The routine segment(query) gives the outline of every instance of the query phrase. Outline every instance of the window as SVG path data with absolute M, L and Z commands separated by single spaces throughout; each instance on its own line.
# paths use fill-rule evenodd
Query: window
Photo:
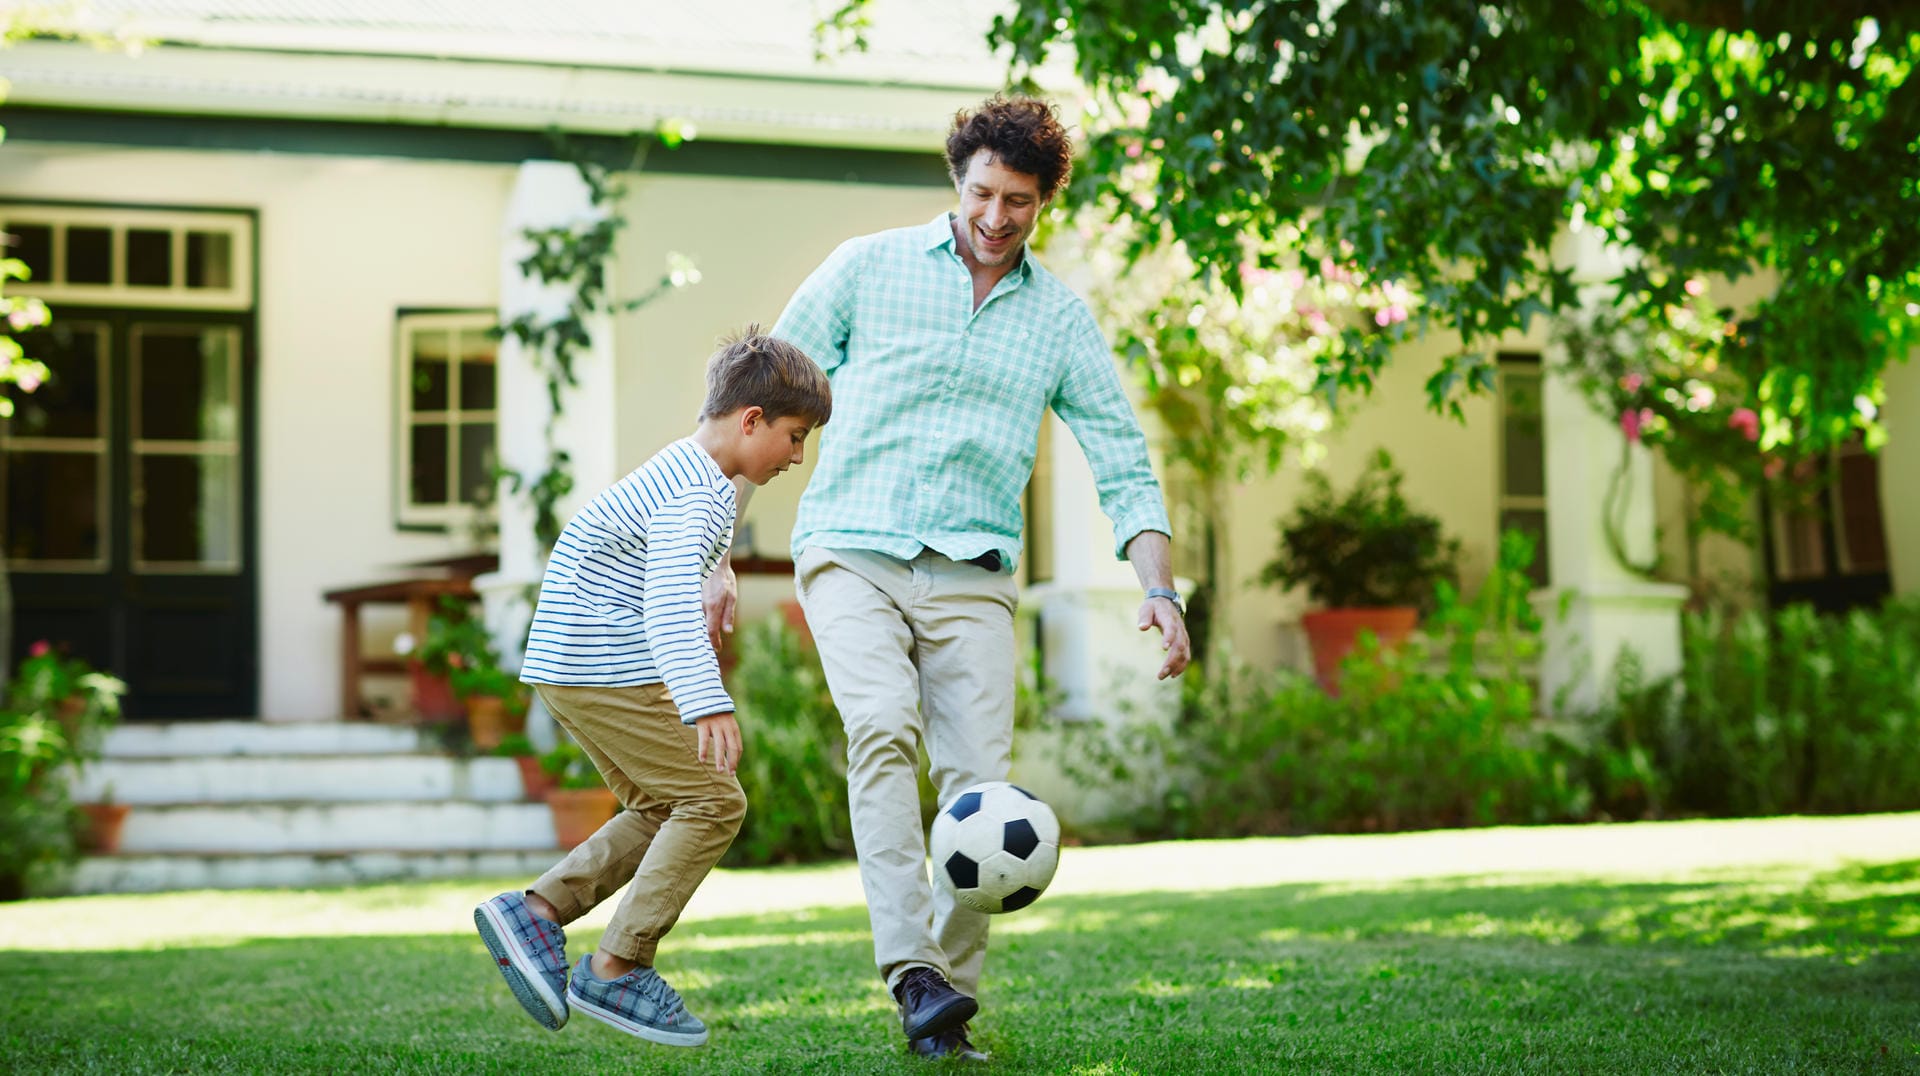
M 37 296 L 53 304 L 164 307 L 172 309 L 243 310 L 252 307 L 252 217 L 236 213 L 17 205 L 0 205 L 0 231 L 7 235 L 8 255 L 25 263 L 30 279 L 12 287 L 21 294 Z
M 5 486 L 6 554 L 13 570 L 99 572 L 108 566 L 111 507 L 109 496 L 109 326 L 102 322 L 76 319 L 57 322 L 19 337 L 28 354 L 46 363 L 53 377 L 34 393 L 18 395 L 16 415 L 4 424 L 4 441 L 0 441 L 0 482 Z
M 1516 530 L 1533 536 L 1537 551 L 1528 573 L 1537 587 L 1548 587 L 1551 578 L 1548 544 L 1543 415 L 1543 372 L 1538 354 L 1501 353 L 1497 360 L 1499 404 L 1499 495 L 1497 505 L 1499 531 Z
M 401 526 L 445 528 L 470 524 L 478 516 L 490 515 L 494 498 L 496 449 L 496 342 L 489 333 L 496 320 L 491 310 L 470 312 L 402 314 L 398 324 L 397 517 Z
M 1772 513 L 1771 540 L 1775 581 L 1785 583 L 1886 573 L 1890 566 L 1879 492 L 1879 460 L 1856 439 L 1835 451 L 1824 469 L 1817 465 L 1806 465 L 1794 475 L 1796 484 L 1820 486 L 1811 503 L 1777 507 Z

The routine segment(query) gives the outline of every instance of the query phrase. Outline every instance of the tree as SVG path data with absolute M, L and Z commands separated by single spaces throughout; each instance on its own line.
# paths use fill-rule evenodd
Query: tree
M 1494 337 L 1587 303 L 1553 248 L 1566 229 L 1592 229 L 1606 244 L 1632 253 L 1604 300 L 1626 317 L 1662 320 L 1664 307 L 1686 304 L 1688 281 L 1766 271 L 1777 283 L 1716 346 L 1713 357 L 1753 389 L 1765 448 L 1815 453 L 1874 423 L 1858 404 L 1874 397 L 1880 370 L 1912 346 L 1920 301 L 1920 86 L 1907 78 L 1920 47 L 1920 11 L 1897 0 L 1234 0 L 1012 0 L 988 40 L 1010 50 L 1017 76 L 1070 46 L 1076 72 L 1097 95 L 1112 96 L 1159 79 L 1147 112 L 1093 133 L 1081 186 L 1107 190 L 1131 146 L 1144 144 L 1165 159 L 1152 199 L 1115 205 L 1125 215 L 1166 228 L 1190 250 L 1198 271 L 1229 282 L 1244 237 L 1296 230 L 1320 249 L 1350 248 L 1376 278 L 1402 280 L 1427 301 L 1420 324 L 1458 331 L 1463 345 L 1427 382 L 1433 405 L 1457 412 L 1460 391 L 1492 384 L 1484 352 Z M 1386 339 L 1328 356 L 1320 377 L 1331 390 L 1367 389 L 1387 355 Z M 857 31 L 866 0 L 849 0 L 825 25 Z

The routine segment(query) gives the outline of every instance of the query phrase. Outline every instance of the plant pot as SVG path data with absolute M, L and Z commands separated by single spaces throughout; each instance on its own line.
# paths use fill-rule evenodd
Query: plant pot
M 506 700 L 496 696 L 475 695 L 465 699 L 465 712 L 470 736 L 475 747 L 481 750 L 491 750 L 499 745 L 506 734 L 524 731 L 524 715 L 510 713 Z
M 535 801 L 544 801 L 548 793 L 557 788 L 558 779 L 545 771 L 540 764 L 537 756 L 515 756 L 514 760 L 519 770 L 526 798 Z
M 87 699 L 78 693 L 61 699 L 54 705 L 54 717 L 70 745 L 78 743 L 87 705 Z
M 1383 650 L 1395 647 L 1412 634 L 1418 623 L 1418 610 L 1411 607 L 1385 607 L 1381 608 L 1347 608 L 1331 609 L 1305 614 L 1301 621 L 1313 655 L 1316 677 L 1321 687 L 1331 695 L 1339 695 L 1340 664 L 1354 651 L 1361 631 L 1372 631 Z
M 585 789 L 555 789 L 547 793 L 546 798 L 551 811 L 557 843 L 563 848 L 570 849 L 582 843 L 615 815 L 618 804 L 612 792 L 605 788 Z
M 458 720 L 464 715 L 465 710 L 446 677 L 427 671 L 425 667 L 416 662 L 409 664 L 410 686 L 410 704 L 417 718 L 424 722 L 442 722 Z
M 79 805 L 86 819 L 85 829 L 80 835 L 80 844 L 83 850 L 106 855 L 116 854 L 120 850 L 122 832 L 131 805 L 120 803 L 83 803 Z

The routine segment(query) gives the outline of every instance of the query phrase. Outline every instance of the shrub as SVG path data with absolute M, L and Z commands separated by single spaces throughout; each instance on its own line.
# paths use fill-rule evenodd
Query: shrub
M 777 615 L 745 628 L 738 637 L 739 659 L 730 682 L 745 745 L 738 775 L 748 800 L 748 815 L 724 862 L 736 866 L 812 861 L 852 852 L 843 732 L 816 651 Z
M 1262 582 L 1306 589 L 1310 598 L 1329 608 L 1412 606 L 1426 609 L 1432 606 L 1436 582 L 1452 583 L 1457 576 L 1458 542 L 1445 536 L 1437 518 L 1413 508 L 1401 493 L 1403 478 L 1384 449 L 1376 454 L 1347 495 L 1337 496 L 1323 471 L 1307 471 L 1307 491 L 1292 515 L 1281 523 L 1276 557 L 1261 573 Z

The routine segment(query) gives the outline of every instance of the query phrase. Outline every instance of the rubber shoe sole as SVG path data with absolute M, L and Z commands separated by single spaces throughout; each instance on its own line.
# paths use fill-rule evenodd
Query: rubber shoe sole
M 967 1023 L 977 1014 L 979 1006 L 975 998 L 956 993 L 954 997 L 942 1006 L 922 1015 L 919 1024 L 908 1024 L 903 1013 L 903 1029 L 908 1040 L 933 1037 L 955 1029 Z
M 675 1047 L 697 1047 L 705 1045 L 708 1040 L 708 1032 L 704 1029 L 696 1033 L 686 1033 L 666 1031 L 634 1021 L 623 1015 L 600 1006 L 584 998 L 580 994 L 569 991 L 569 1000 L 573 1008 L 616 1029 L 657 1044 Z
M 529 956 L 512 944 L 513 932 L 488 903 L 476 907 L 474 919 L 479 933 L 516 999 L 537 1022 L 552 1031 L 559 1031 L 568 1020 L 569 1009 L 566 1000 L 556 995 Z

